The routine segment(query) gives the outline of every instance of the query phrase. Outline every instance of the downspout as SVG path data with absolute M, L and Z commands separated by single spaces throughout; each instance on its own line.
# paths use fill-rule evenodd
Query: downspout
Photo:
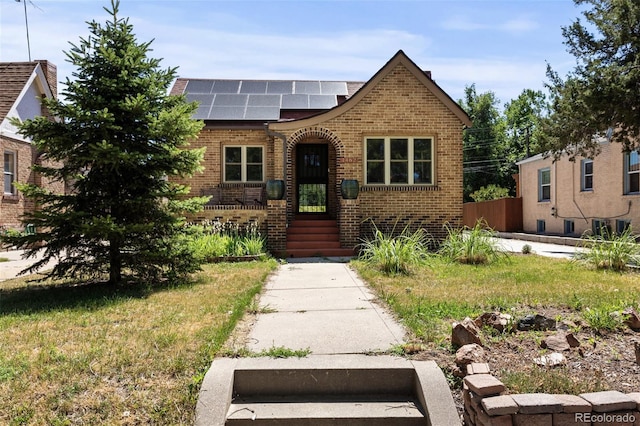
M 267 135 L 273 137 L 277 137 L 281 139 L 283 143 L 283 171 L 282 180 L 286 183 L 287 160 L 287 141 L 286 136 L 282 133 L 277 132 L 270 130 L 267 122 L 265 125 L 265 131 Z

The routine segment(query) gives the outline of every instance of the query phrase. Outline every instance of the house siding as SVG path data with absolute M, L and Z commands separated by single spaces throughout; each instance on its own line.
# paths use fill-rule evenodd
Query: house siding
M 574 222 L 574 235 L 578 236 L 591 231 L 593 218 L 608 220 L 614 232 L 617 220 L 630 220 L 636 229 L 640 229 L 640 194 L 624 195 L 624 155 L 619 144 L 602 143 L 600 152 L 593 160 L 593 191 L 582 191 L 581 162 L 584 158 L 578 156 L 574 163 L 563 157 L 554 163 L 551 158 L 526 161 L 520 164 L 520 184 L 522 188 L 523 206 L 523 224 L 525 232 L 535 233 L 537 229 L 537 220 L 545 220 L 546 234 L 565 234 L 564 224 L 566 219 Z M 551 200 L 544 202 L 538 202 L 538 170 L 549 167 L 551 171 Z

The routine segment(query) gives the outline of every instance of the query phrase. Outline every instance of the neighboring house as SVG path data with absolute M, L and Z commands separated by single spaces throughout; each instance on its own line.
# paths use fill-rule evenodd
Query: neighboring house
M 624 153 L 620 144 L 603 141 L 600 145 L 601 151 L 594 159 L 578 157 L 572 163 L 566 155 L 556 162 L 540 154 L 518 162 L 520 173 L 520 185 L 523 202 L 523 223 L 525 232 L 557 235 L 580 236 L 586 232 L 593 233 L 601 233 L 606 226 L 608 232 L 621 232 L 632 224 L 636 230 L 640 229 L 640 159 L 637 152 Z
M 2 196 L 0 200 L 0 226 L 8 228 L 19 228 L 21 224 L 20 219 L 23 214 L 35 208 L 33 202 L 24 198 L 16 186 L 16 183 L 33 183 L 46 186 L 55 190 L 64 191 L 63 184 L 52 184 L 46 181 L 31 170 L 31 166 L 37 162 L 42 161 L 31 142 L 18 133 L 16 127 L 10 123 L 10 118 L 17 118 L 21 120 L 29 119 L 45 114 L 42 109 L 40 101 L 43 97 L 50 98 L 56 96 L 57 82 L 56 66 L 46 61 L 35 61 L 33 62 L 10 62 L 0 63 L 0 150 L 3 155 L 3 169 Z
M 188 100 L 201 103 L 193 118 L 204 120 L 205 125 L 193 147 L 205 146 L 204 172 L 188 180 L 193 195 L 212 195 L 213 199 L 199 218 L 230 220 L 237 222 L 255 221 L 267 235 L 269 250 L 285 256 L 336 255 L 352 253 L 363 237 L 370 234 L 374 223 L 380 230 L 400 232 L 406 227 L 410 231 L 423 228 L 436 238 L 444 236 L 444 224 L 460 226 L 462 218 L 462 131 L 471 124 L 466 113 L 422 70 L 400 51 L 366 83 L 341 81 L 208 80 L 178 78 L 171 94 L 186 94 Z M 272 191 L 277 181 L 283 182 L 283 194 Z

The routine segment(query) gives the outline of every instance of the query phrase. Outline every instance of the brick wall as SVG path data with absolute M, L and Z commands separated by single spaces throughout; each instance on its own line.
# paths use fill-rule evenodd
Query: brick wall
M 353 228 L 358 229 L 358 238 L 368 233 L 372 222 L 382 229 L 401 231 L 406 227 L 412 230 L 424 228 L 437 239 L 445 236 L 444 224 L 462 225 L 462 123 L 460 118 L 419 80 L 412 71 L 400 63 L 379 79 L 359 101 L 339 114 L 325 114 L 325 120 L 312 125 L 295 122 L 274 123 L 273 129 L 286 137 L 287 160 L 286 169 L 287 221 L 291 221 L 296 211 L 294 195 L 295 150 L 298 143 L 325 143 L 329 145 L 329 215 L 340 219 L 339 185 L 343 179 L 355 179 L 364 184 L 364 138 L 368 136 L 415 136 L 432 137 L 434 141 L 434 184 L 429 186 L 400 186 L 388 187 L 362 186 L 356 212 L 349 203 L 349 216 L 367 222 L 343 224 L 344 231 L 351 233 Z M 264 129 L 227 129 L 205 128 L 193 145 L 208 147 L 203 165 L 206 170 L 190 179 L 191 194 L 198 195 L 203 188 L 220 185 L 222 180 L 221 158 L 224 145 L 260 145 L 266 148 L 266 179 L 281 179 L 283 171 L 283 142 L 278 136 L 268 136 Z M 355 238 L 350 234 L 341 238 L 349 247 Z
M 37 160 L 35 148 L 29 143 L 24 142 L 4 137 L 0 137 L 0 152 L 11 151 L 16 155 L 16 182 L 23 183 L 36 184 L 57 193 L 64 193 L 64 185 L 59 182 L 53 182 L 33 172 L 31 169 L 32 164 Z M 32 200 L 26 199 L 20 191 L 16 191 L 15 195 L 8 195 L 0 194 L 0 224 L 9 228 L 14 228 L 18 229 L 22 228 L 21 217 L 27 212 L 35 210 L 35 205 Z M 3 183 L 0 188 L 4 188 Z

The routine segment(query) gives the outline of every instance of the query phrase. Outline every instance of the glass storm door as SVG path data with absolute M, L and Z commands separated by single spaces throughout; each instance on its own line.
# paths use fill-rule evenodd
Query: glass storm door
M 298 213 L 327 213 L 327 208 L 328 166 L 328 145 L 314 144 L 299 144 L 296 148 L 296 175 L 297 189 Z

